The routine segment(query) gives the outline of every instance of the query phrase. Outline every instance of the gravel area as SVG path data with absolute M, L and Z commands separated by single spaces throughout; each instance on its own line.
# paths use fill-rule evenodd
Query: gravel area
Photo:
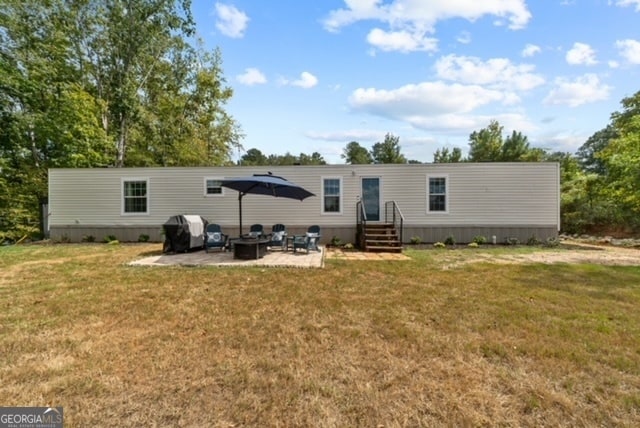
M 536 263 L 583 263 L 603 265 L 634 266 L 640 266 L 640 248 L 634 247 L 623 247 L 607 244 L 591 244 L 578 241 L 565 240 L 559 247 L 546 249 L 530 253 L 496 254 L 490 252 L 480 253 L 474 256 L 461 258 L 450 256 L 443 252 L 442 258 L 445 263 L 443 268 L 448 269 L 471 263 L 483 262 L 500 263 L 504 264 L 529 262 Z

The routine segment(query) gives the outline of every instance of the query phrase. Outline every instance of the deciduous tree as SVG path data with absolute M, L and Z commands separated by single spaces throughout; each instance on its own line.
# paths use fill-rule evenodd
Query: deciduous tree
M 351 141 L 353 142 L 348 143 L 341 154 L 341 158 L 345 159 L 345 163 L 350 164 L 369 164 L 373 162 L 371 154 L 366 148 L 362 146 L 356 141 Z
M 240 165 L 245 166 L 256 166 L 267 165 L 268 161 L 267 156 L 264 155 L 260 150 L 255 148 L 250 148 L 241 158 Z
M 240 128 L 224 107 L 233 92 L 225 85 L 219 51 L 208 52 L 192 42 L 194 26 L 187 0 L 3 0 L 0 9 L 0 163 L 3 187 L 11 190 L 0 195 L 0 228 L 18 230 L 18 224 L 31 223 L 27 218 L 37 218 L 38 198 L 46 194 L 46 172 L 49 167 L 197 165 L 219 165 L 229 163 L 232 150 L 237 147 L 242 136 Z
M 606 127 L 596 132 L 577 150 L 576 154 L 584 170 L 601 175 L 605 175 L 606 173 L 604 161 L 600 157 L 600 153 L 608 146 L 610 141 L 616 138 L 617 134 L 612 124 L 608 124 Z
M 441 149 L 437 149 L 433 156 L 433 163 L 457 163 L 462 161 L 462 152 L 460 148 L 453 148 L 450 153 L 448 148 L 444 147 Z
M 383 142 L 378 142 L 373 145 L 371 152 L 371 156 L 375 164 L 398 164 L 407 162 L 405 156 L 401 154 L 401 148 L 399 144 L 399 137 L 392 135 L 394 134 L 387 133 Z
M 622 100 L 623 110 L 612 114 L 612 125 L 615 130 L 616 137 L 610 140 L 608 145 L 598 155 L 603 162 L 607 172 L 607 184 L 613 198 L 621 205 L 628 208 L 627 222 L 636 226 L 640 226 L 640 91 L 635 94 Z
M 472 132 L 469 138 L 469 154 L 468 159 L 472 162 L 495 162 L 500 160 L 502 149 L 502 136 L 503 128 L 497 121 L 492 120 L 487 128 Z

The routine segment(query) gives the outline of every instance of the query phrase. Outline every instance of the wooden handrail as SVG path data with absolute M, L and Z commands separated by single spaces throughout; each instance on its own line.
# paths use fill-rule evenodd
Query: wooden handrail
M 403 233 L 404 217 L 398 205 L 395 201 L 389 201 L 385 203 L 385 222 L 389 224 L 390 220 L 389 217 L 391 217 L 391 221 L 396 228 L 399 232 L 400 243 L 404 242 L 403 239 Z M 391 214 L 389 213 L 390 209 L 391 206 Z

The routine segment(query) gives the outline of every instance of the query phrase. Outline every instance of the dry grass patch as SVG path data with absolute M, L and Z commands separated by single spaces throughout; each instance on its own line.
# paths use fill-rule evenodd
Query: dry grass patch
M 4 405 L 63 405 L 68 426 L 452 426 L 636 426 L 640 424 L 640 268 L 616 266 L 464 263 L 443 272 L 435 251 L 407 251 L 412 261 L 353 262 L 329 259 L 324 270 L 241 268 L 129 267 L 124 263 L 159 250 L 157 244 L 137 245 L 71 245 L 0 248 L 0 402 Z M 479 252 L 462 251 L 457 258 L 472 257 Z

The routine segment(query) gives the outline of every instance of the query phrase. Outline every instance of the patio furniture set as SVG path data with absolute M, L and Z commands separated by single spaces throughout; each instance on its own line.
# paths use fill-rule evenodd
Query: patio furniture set
M 252 194 L 301 200 L 315 195 L 303 188 L 281 177 L 272 175 L 270 171 L 268 174 L 257 174 L 247 177 L 233 177 L 221 181 L 221 186 L 238 191 L 240 237 L 232 238 L 222 232 L 221 227 L 216 224 L 209 224 L 205 231 L 205 249 L 208 253 L 210 248 L 233 251 L 234 258 L 243 259 L 257 259 L 265 256 L 268 248 L 280 248 L 284 251 L 303 249 L 307 251 L 314 250 L 319 251 L 318 244 L 320 237 L 320 228 L 316 225 L 309 227 L 307 233 L 303 235 L 288 235 L 284 224 L 274 224 L 270 233 L 265 233 L 262 224 L 252 225 L 248 234 L 243 234 L 242 221 L 242 200 L 245 195 Z
M 233 238 L 223 232 L 219 224 L 207 224 L 205 231 L 205 250 L 216 249 L 220 251 L 232 251 L 236 259 L 256 259 L 264 257 L 269 249 L 279 249 L 283 251 L 290 251 L 304 250 L 308 253 L 312 250 L 319 251 L 318 243 L 321 236 L 320 227 L 316 225 L 310 226 L 305 234 L 295 235 L 288 235 L 285 224 L 273 224 L 270 233 L 265 233 L 263 226 L 259 224 L 255 224 L 250 227 L 249 233 Z

